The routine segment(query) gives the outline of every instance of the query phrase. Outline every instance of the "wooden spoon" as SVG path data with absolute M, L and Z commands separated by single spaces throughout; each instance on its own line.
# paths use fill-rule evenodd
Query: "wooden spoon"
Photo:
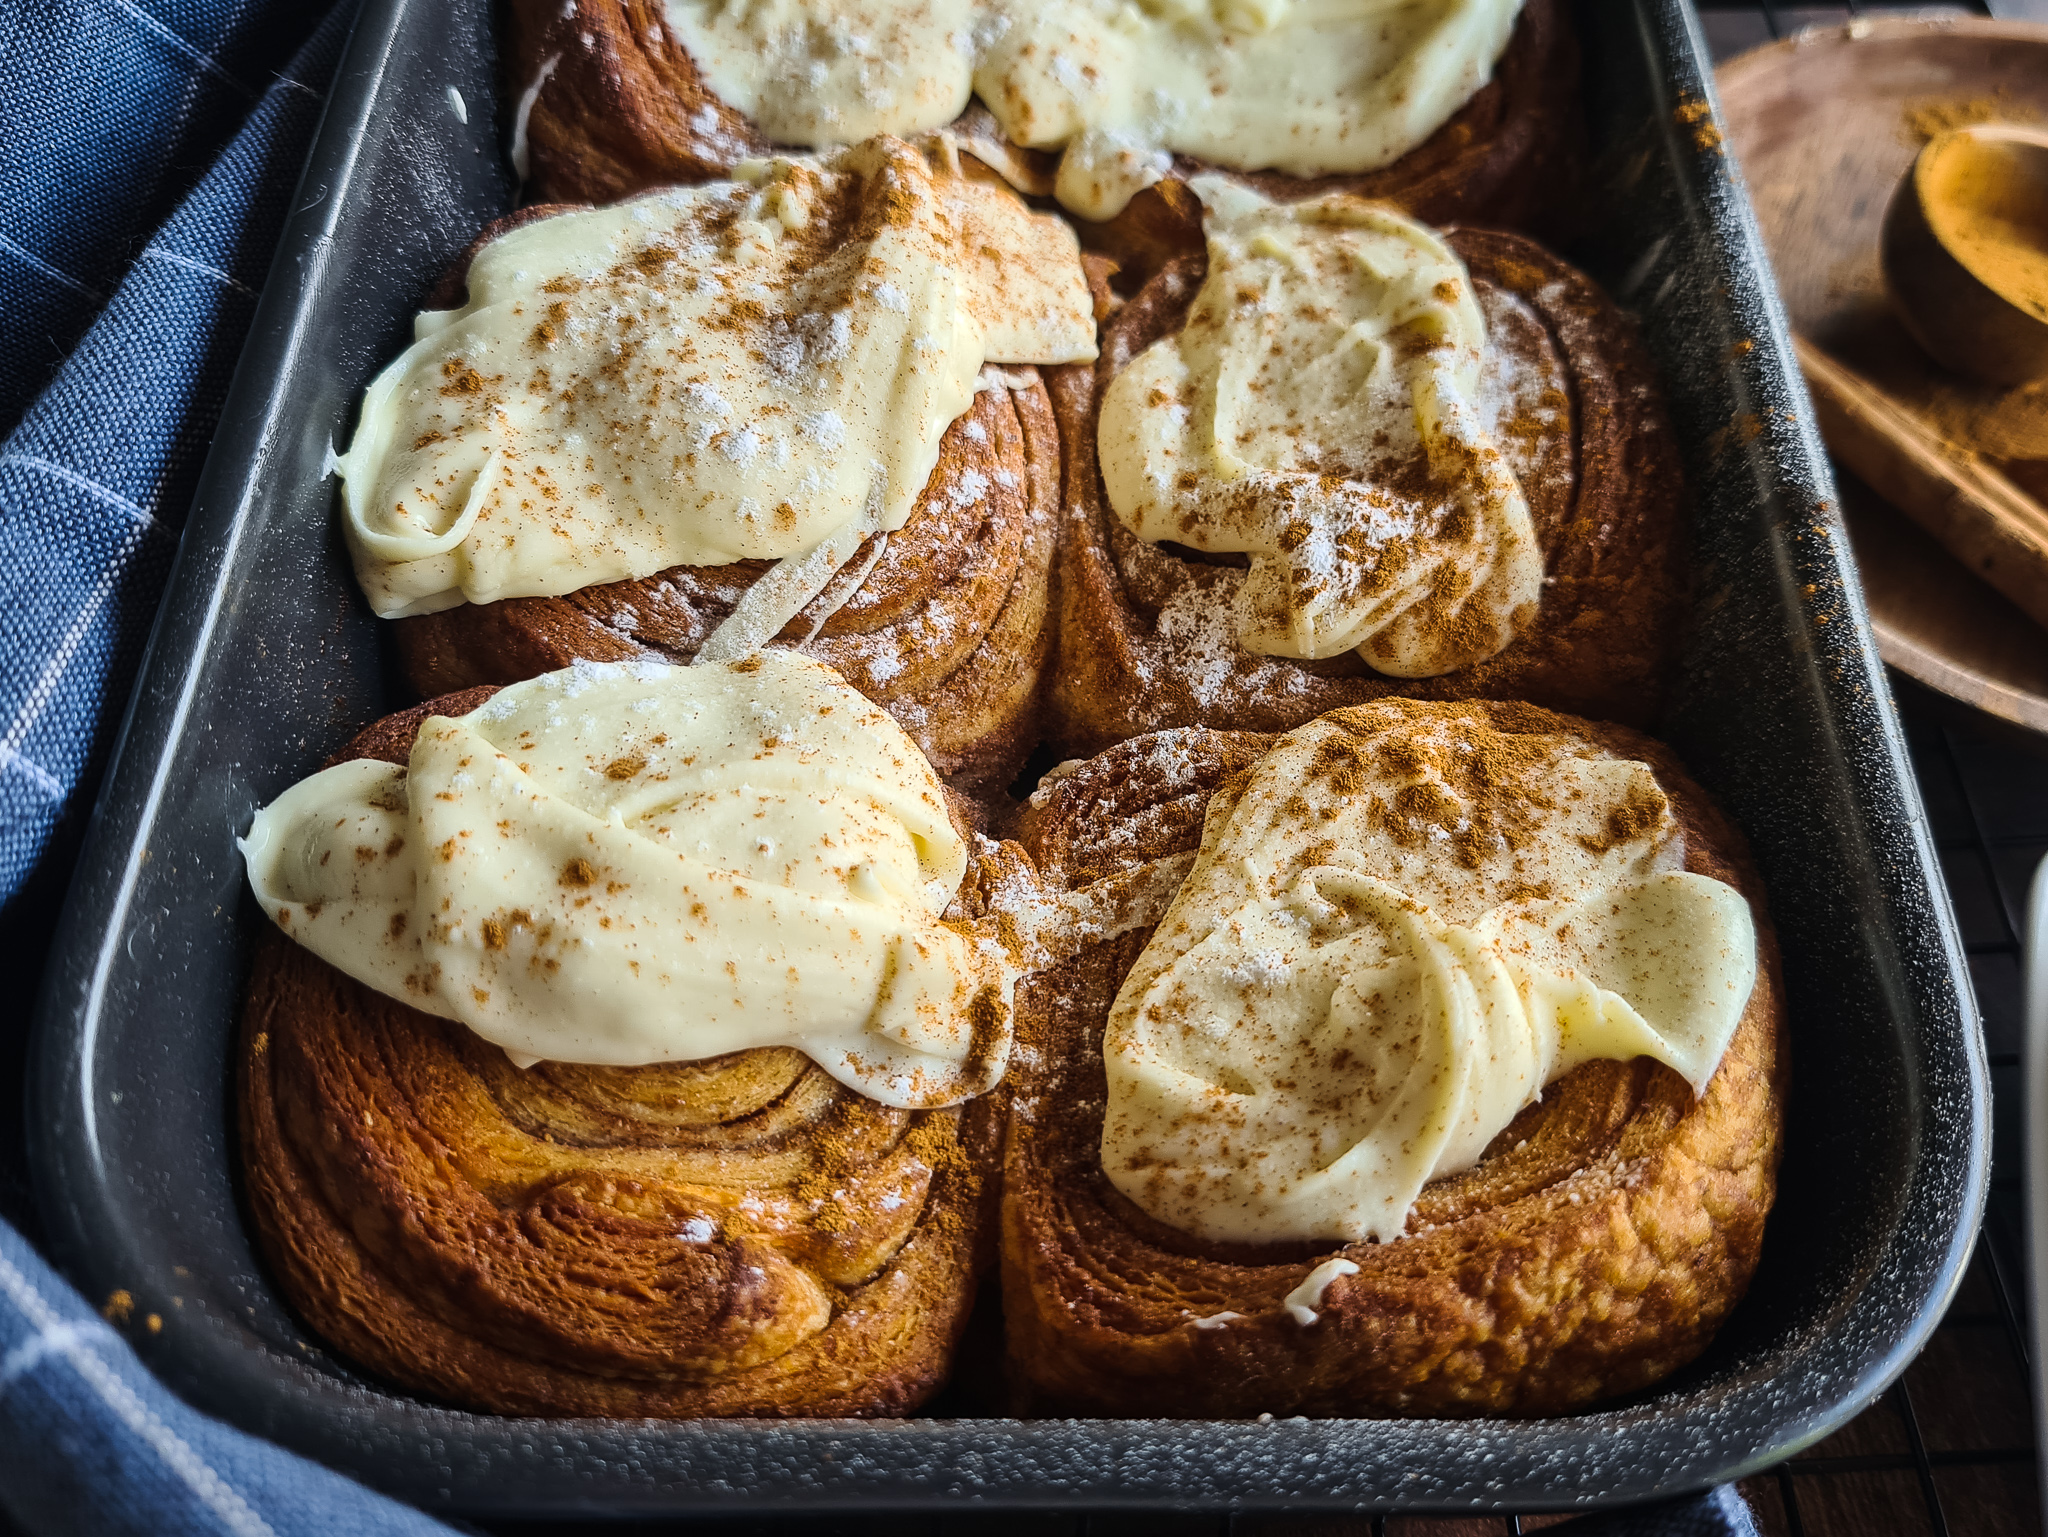
M 2048 130 L 2012 124 L 1979 124 L 1941 133 L 1923 147 L 1889 202 L 1881 234 L 1881 260 L 1887 285 L 1906 328 L 1934 359 L 1948 368 L 1998 383 L 2020 384 L 2048 373 Z
M 1936 538 L 1965 565 L 2044 627 L 2048 627 L 2048 511 L 1982 458 L 1945 441 L 1918 418 L 1802 337 L 1794 341 L 1826 446 L 1842 463 Z

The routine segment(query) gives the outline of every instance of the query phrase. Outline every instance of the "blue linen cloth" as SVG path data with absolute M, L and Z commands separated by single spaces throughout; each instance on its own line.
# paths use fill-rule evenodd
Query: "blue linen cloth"
M 11 1229 L 0 1224 L 0 1502 L 29 1533 L 133 1537 L 453 1537 L 451 1528 L 316 1465 L 189 1409 L 158 1384 L 111 1326 L 97 1316 Z
M 354 9 L 295 0 L 0 0 L 0 314 L 0 587 L 0 903 L 15 896 L 40 860 L 61 860 L 69 849 L 52 838 L 85 805 L 140 656 L 200 468 Z M 123 1337 L 0 1221 L 0 1514 L 32 1533 L 150 1534 L 154 1537 L 429 1537 L 452 1529 L 185 1406 L 151 1378 Z M 1755 1525 L 1731 1489 L 1572 1527 L 1590 1537 L 1754 1537 Z
M 0 446 L 0 903 L 15 895 L 68 810 L 83 807 L 153 618 L 177 537 L 346 32 L 349 8 L 255 0 L 0 0 L 0 315 L 0 425 L 13 425 Z
M 133 676 L 201 465 L 354 9 L 277 0 L 5 0 L 0 5 L 0 314 L 0 619 L 0 901 L 17 893 L 67 811 L 84 800 Z M 446 1537 L 452 1529 L 313 1464 L 193 1412 L 156 1384 L 125 1342 L 5 1224 L 0 1222 L 0 1510 L 29 1532 L 244 1537 Z

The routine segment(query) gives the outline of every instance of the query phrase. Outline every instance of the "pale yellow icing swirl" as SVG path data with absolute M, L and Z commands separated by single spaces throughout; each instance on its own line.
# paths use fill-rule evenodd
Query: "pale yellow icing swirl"
M 818 164 L 784 159 L 744 164 L 732 182 L 664 191 L 611 207 L 552 216 L 507 233 L 476 254 L 463 307 L 419 316 L 416 342 L 369 387 L 355 439 L 340 461 L 348 538 L 359 579 L 376 612 L 388 618 L 516 596 L 549 596 L 684 565 L 786 557 L 903 526 L 933 470 L 945 428 L 969 406 L 984 363 L 1057 363 L 1094 357 L 1094 316 L 1073 233 L 1056 218 L 1031 212 L 1005 185 L 944 143 L 874 139 Z
M 716 93 L 778 142 L 817 146 L 939 128 L 978 94 L 1014 143 L 1064 151 L 1056 195 L 1086 219 L 1107 219 L 1165 172 L 1175 151 L 1238 170 L 1276 169 L 1302 176 L 1376 170 L 1423 142 L 1485 84 L 1514 27 L 1520 0 L 748 0 L 667 0 L 670 24 Z
M 1101 1156 L 1111 1182 L 1157 1219 L 1210 1240 L 1395 1239 L 1426 1182 L 1469 1166 L 1543 1086 L 1590 1058 L 1656 1057 L 1703 1092 L 1742 1017 L 1757 976 L 1755 929 L 1746 900 L 1728 884 L 1684 871 L 1682 842 L 1665 797 L 1646 764 L 1594 756 L 1570 739 L 1442 723 L 1361 735 L 1339 714 L 1285 735 L 1241 785 L 1212 799 L 1196 865 L 1114 1002 L 1105 1037 L 1108 1097 Z
M 1205 205 L 1209 267 L 1184 327 L 1147 348 L 1111 381 L 1099 413 L 1098 448 L 1107 500 L 1121 522 L 1142 538 L 1252 557 L 1236 601 L 1237 640 L 1251 653 L 1318 659 L 1355 649 L 1377 671 L 1399 677 L 1436 676 L 1496 655 L 1534 620 L 1542 592 L 1542 560 L 1524 493 L 1487 426 L 1479 394 L 1488 337 L 1469 273 L 1437 233 L 1389 208 L 1340 195 L 1280 206 L 1218 177 L 1194 179 Z
M 265 909 L 293 938 L 356 979 L 427 1012 L 462 1022 L 515 1057 L 623 1066 L 707 1058 L 757 1046 L 794 1046 L 847 1086 L 891 1106 L 924 1107 L 959 1102 L 1000 1080 L 1009 1050 L 1009 972 L 940 916 L 961 884 L 967 856 L 929 763 L 893 721 L 819 664 L 784 652 L 733 665 L 588 664 L 507 687 L 470 715 L 425 721 L 406 768 L 359 759 L 307 778 L 258 813 L 244 846 L 251 886 Z

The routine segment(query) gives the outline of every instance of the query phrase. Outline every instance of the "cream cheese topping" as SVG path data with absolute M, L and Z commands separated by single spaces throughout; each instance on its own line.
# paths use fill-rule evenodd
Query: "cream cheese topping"
M 1569 739 L 1437 722 L 1367 735 L 1327 716 L 1283 737 L 1241 785 L 1212 798 L 1195 867 L 1116 998 L 1106 1029 L 1107 1105 L 1101 1156 L 1111 1182 L 1156 1218 L 1208 1240 L 1395 1239 L 1426 1182 L 1468 1167 L 1544 1085 L 1590 1058 L 1656 1057 L 1703 1093 L 1750 999 L 1758 960 L 1748 903 L 1729 885 L 1683 870 L 1682 838 L 1648 766 L 1592 756 Z
M 1543 564 L 1523 490 L 1489 429 L 1480 396 L 1487 330 L 1467 269 L 1434 231 L 1386 207 L 1339 194 L 1282 206 L 1216 176 L 1193 181 L 1205 205 L 1209 270 L 1182 330 L 1149 346 L 1110 382 L 1099 413 L 1098 450 L 1106 496 L 1119 521 L 1141 538 L 1251 557 L 1235 606 L 1238 641 L 1248 652 L 1316 659 L 1355 649 L 1377 672 L 1402 677 L 1437 676 L 1499 653 L 1533 620 L 1542 594 Z
M 514 596 L 548 596 L 683 565 L 802 555 L 840 537 L 902 527 L 935 466 L 944 429 L 969 406 L 983 364 L 1077 362 L 1095 356 L 1093 309 L 1072 230 L 1036 212 L 942 139 L 922 148 L 878 138 L 819 163 L 781 159 L 743 164 L 732 182 L 664 191 L 611 207 L 552 216 L 508 232 L 476 254 L 463 307 L 420 315 L 414 344 L 369 387 L 355 439 L 340 462 L 348 537 L 359 580 L 379 616 L 394 617 Z
M 930 765 L 894 721 L 816 662 L 772 651 L 737 665 L 586 664 L 505 688 L 470 715 L 425 721 L 406 768 L 360 759 L 314 774 L 258 813 L 243 847 L 257 899 L 290 936 L 359 981 L 424 1011 L 461 1022 L 514 1056 L 620 1066 L 702 1059 L 762 1045 L 794 1046 L 846 1086 L 891 1106 L 926 1107 L 962 1101 L 1000 1080 L 1009 1048 L 1009 974 L 971 938 L 939 920 L 963 879 L 967 856 Z
M 1283 1307 L 1299 1325 L 1306 1327 L 1316 1323 L 1329 1286 L 1342 1277 L 1359 1273 L 1359 1265 L 1342 1257 L 1325 1260 L 1314 1267 L 1299 1285 L 1283 1299 Z
M 1487 82 L 1519 14 L 1519 0 L 749 0 L 667 0 L 668 22 L 716 93 L 779 142 L 815 146 L 852 142 L 875 133 L 910 134 L 948 124 L 976 93 L 1018 145 L 1066 151 L 1056 187 L 1061 202 L 1086 219 L 1107 219 L 1169 169 L 1174 151 L 1238 170 L 1276 169 L 1303 177 L 1377 170 L 1423 142 Z

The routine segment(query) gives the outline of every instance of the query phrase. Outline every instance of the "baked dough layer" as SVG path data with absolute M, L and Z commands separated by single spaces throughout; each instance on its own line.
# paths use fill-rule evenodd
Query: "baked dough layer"
M 1020 988 L 1002 1207 L 1003 1284 L 1010 1367 L 1023 1413 L 1151 1416 L 1556 1414 L 1629 1392 L 1665 1376 L 1699 1354 L 1748 1286 L 1774 1192 L 1786 1085 L 1782 985 L 1759 879 L 1741 837 L 1663 746 L 1623 727 L 1590 723 L 1520 704 L 1383 701 L 1356 708 L 1362 724 L 1384 729 L 1388 716 L 1482 721 L 1501 731 L 1570 734 L 1597 756 L 1629 757 L 1650 764 L 1684 833 L 1687 869 L 1735 885 L 1757 919 L 1759 980 L 1729 1050 L 1698 1101 L 1675 1072 L 1650 1060 L 1587 1063 L 1557 1082 L 1495 1139 L 1476 1168 L 1427 1185 L 1397 1243 L 1208 1244 L 1153 1220 L 1111 1186 L 1101 1168 L 1104 1020 L 1149 932 L 1101 943 Z M 1018 835 L 1050 887 L 1073 886 L 1197 847 L 1209 795 L 1264 754 L 1270 737 L 1193 728 L 1127 741 L 1048 782 L 1026 809 Z M 1320 1262 L 1339 1255 L 1359 1268 L 1326 1289 L 1313 1326 L 1297 1323 L 1284 1302 Z
M 996 789 L 1010 782 L 1041 735 L 1043 684 L 1053 653 L 1051 582 L 1057 538 L 1061 450 L 1050 402 L 1031 369 L 1005 371 L 1028 382 L 1017 388 L 984 390 L 941 440 L 939 461 L 905 528 L 889 535 L 880 561 L 803 649 L 894 716 L 948 782 L 969 789 Z M 605 662 L 647 657 L 686 663 L 771 562 L 742 561 L 720 566 L 678 566 L 644 579 L 597 584 L 560 597 L 510 599 L 394 621 L 393 632 L 408 679 L 422 695 L 527 678 L 583 660 Z M 801 644 L 840 590 L 844 575 L 779 634 L 780 644 Z M 849 560 L 846 571 L 858 574 L 872 550 L 872 537 Z M 971 500 L 954 496 L 961 485 L 981 488 Z
M 796 1051 L 769 1047 L 705 1061 L 621 1069 L 546 1062 L 522 1071 L 480 1036 L 365 988 L 273 930 L 260 941 L 245 1004 L 238 1073 L 247 1200 L 263 1250 L 299 1314 L 334 1347 L 386 1379 L 466 1407 L 503 1413 L 666 1417 L 896 1415 L 912 1411 L 943 1382 L 992 1245 L 993 1178 L 1005 1091 L 945 1111 L 894 1110 L 841 1087 Z M 426 714 L 466 714 L 493 691 L 481 688 L 386 718 L 337 757 L 403 762 Z
M 865 567 L 876 541 L 863 541 L 837 579 L 780 633 L 779 642 L 803 647 L 895 717 L 950 784 L 979 792 L 1006 786 L 1043 734 L 1042 701 L 1053 650 L 1052 574 L 1059 533 L 1058 500 L 1065 469 L 1058 425 L 1037 369 L 1004 369 L 1007 386 L 983 389 L 941 439 L 938 462 L 905 527 L 889 535 L 881 557 L 848 597 L 844 584 Z M 718 566 L 678 566 L 644 579 L 597 584 L 560 597 L 508 599 L 394 621 L 393 634 L 407 679 L 421 696 L 521 680 L 583 660 L 604 662 L 646 657 L 686 663 L 772 562 L 753 560 Z M 470 259 L 491 239 L 562 207 L 522 210 L 488 227 L 456 261 L 428 301 L 431 308 L 459 307 Z
M 1433 678 L 1401 679 L 1375 674 L 1355 655 L 1314 662 L 1254 655 L 1236 644 L 1230 606 L 1239 573 L 1228 564 L 1145 542 L 1125 529 L 1108 506 L 1095 451 L 1099 401 L 1110 380 L 1153 341 L 1178 329 L 1201 282 L 1206 257 L 1188 252 L 1169 261 L 1105 325 L 1099 362 L 1047 370 L 1067 460 L 1069 527 L 1062 554 L 1060 642 L 1054 670 L 1051 733 L 1063 750 L 1081 755 L 1148 731 L 1188 725 L 1281 732 L 1338 707 L 1381 697 L 1525 699 L 1590 717 L 1644 723 L 1654 718 L 1677 644 L 1687 574 L 1684 493 L 1677 448 L 1648 357 L 1628 320 L 1591 280 L 1522 235 L 1465 228 L 1447 234 L 1472 276 L 1495 347 L 1509 353 L 1530 403 L 1502 425 L 1497 437 L 1522 482 L 1544 563 L 1546 582 L 1536 622 L 1504 651 L 1482 663 Z

